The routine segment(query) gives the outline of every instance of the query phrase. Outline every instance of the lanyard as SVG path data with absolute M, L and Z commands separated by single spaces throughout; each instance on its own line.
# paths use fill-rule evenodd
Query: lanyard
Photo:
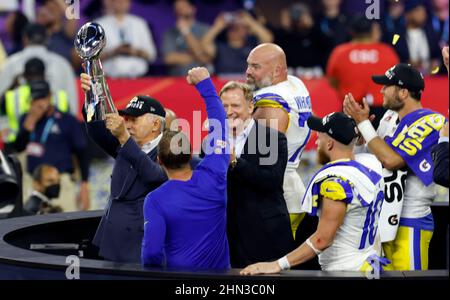
M 49 133 L 54 123 L 54 118 L 52 117 L 48 119 L 45 125 L 42 135 L 41 134 L 40 144 L 43 145 L 45 144 L 48 138 Z M 33 131 L 30 138 L 32 142 L 33 141 L 36 139 L 35 132 Z

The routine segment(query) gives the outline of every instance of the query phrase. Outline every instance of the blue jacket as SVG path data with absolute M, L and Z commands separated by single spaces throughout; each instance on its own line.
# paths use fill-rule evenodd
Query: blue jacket
M 99 247 L 99 255 L 108 260 L 119 262 L 140 262 L 141 253 L 141 244 L 143 236 L 143 205 L 145 196 L 151 191 L 158 187 L 167 180 L 167 176 L 156 160 L 157 152 L 156 148 L 147 154 L 141 150 L 132 137 L 121 147 L 118 141 L 105 126 L 103 120 L 86 123 L 89 135 L 101 148 L 115 159 L 115 163 L 111 179 L 111 191 L 108 204 L 92 243 Z
M 226 144 L 227 136 L 226 113 L 210 79 L 205 79 L 195 86 L 205 101 L 208 119 L 219 121 L 221 126 L 211 124 L 208 136 L 212 142 L 212 146 L 203 160 L 193 172 L 191 177 L 188 181 L 170 180 L 149 194 L 146 198 L 144 206 L 144 238 L 142 244 L 142 264 L 148 266 L 155 266 L 187 270 L 224 270 L 229 268 L 229 247 L 226 233 L 227 179 L 227 173 L 230 157 Z

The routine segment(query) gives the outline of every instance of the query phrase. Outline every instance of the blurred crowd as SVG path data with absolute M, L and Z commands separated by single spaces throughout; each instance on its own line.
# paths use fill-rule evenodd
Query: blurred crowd
M 289 1 L 287 5 L 270 3 L 266 1 L 233 1 L 229 6 L 230 10 L 211 14 L 199 10 L 199 1 L 178 0 L 174 1 L 163 1 L 160 7 L 167 7 L 156 13 L 153 0 L 146 5 L 139 2 L 138 12 L 132 0 L 104 0 L 92 7 L 102 14 L 89 13 L 87 20 L 99 22 L 106 30 L 108 43 L 102 55 L 105 71 L 109 77 L 133 78 L 151 75 L 183 75 L 192 66 L 203 65 L 216 74 L 242 74 L 246 67 L 246 58 L 251 48 L 260 43 L 273 42 L 280 45 L 286 52 L 291 73 L 299 76 L 314 77 L 323 76 L 331 53 L 336 46 L 352 41 L 355 33 L 351 25 L 356 15 L 365 16 L 366 10 L 352 12 L 345 8 L 358 1 L 331 0 L 311 1 Z M 448 43 L 448 0 L 415 0 L 403 1 L 387 0 L 381 1 L 380 18 L 373 22 L 373 33 L 370 38 L 373 43 L 380 42 L 392 45 L 395 35 L 399 36 L 394 48 L 401 62 L 408 62 L 419 68 L 426 75 L 441 66 L 440 49 Z M 24 31 L 29 24 L 39 24 L 45 28 L 46 38 L 41 43 L 49 51 L 65 58 L 76 72 L 81 70 L 81 62 L 73 47 L 73 40 L 82 20 L 66 18 L 67 4 L 62 0 L 46 0 L 38 2 L 34 20 L 30 20 L 21 11 L 11 12 L 3 16 L 5 27 L 4 38 L 0 47 L 0 68 L 30 44 L 24 40 Z M 161 18 L 144 18 L 146 14 L 142 6 Z M 167 25 L 167 20 L 175 20 L 173 24 L 165 27 L 157 26 L 159 21 Z M 208 21 L 200 21 L 196 16 L 208 14 Z M 212 7 L 218 4 L 207 3 Z

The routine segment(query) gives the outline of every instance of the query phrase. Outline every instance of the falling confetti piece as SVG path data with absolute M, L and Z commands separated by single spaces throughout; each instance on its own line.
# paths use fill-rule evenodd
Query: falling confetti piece
M 400 35 L 398 34 L 394 34 L 392 44 L 395 45 L 396 45 L 396 44 L 398 41 L 400 37 Z
M 431 71 L 431 74 L 437 74 L 438 73 L 440 68 L 438 67 L 440 66 L 436 67 Z

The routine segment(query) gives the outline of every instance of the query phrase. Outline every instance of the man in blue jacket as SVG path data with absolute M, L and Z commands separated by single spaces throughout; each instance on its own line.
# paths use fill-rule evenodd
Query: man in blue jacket
M 156 161 L 156 147 L 161 139 L 165 121 L 165 111 L 163 107 L 157 100 L 147 96 L 137 96 L 132 99 L 124 110 L 119 111 L 119 114 L 108 114 L 105 121 L 95 121 L 86 123 L 87 129 L 90 136 L 103 150 L 115 159 L 115 163 L 111 179 L 111 191 L 109 201 L 94 238 L 93 244 L 99 247 L 99 255 L 108 260 L 119 262 L 140 262 L 143 231 L 143 203 L 146 195 L 167 180 L 165 172 Z M 90 77 L 86 74 L 81 75 L 82 88 L 86 91 L 90 89 Z
M 194 170 L 190 167 L 191 153 L 191 148 L 187 138 L 182 132 L 169 131 L 165 132 L 158 146 L 158 159 L 168 175 L 169 180 L 146 197 L 144 207 L 144 238 L 142 244 L 142 265 L 192 270 L 207 269 L 222 270 L 230 268 L 228 242 L 226 232 L 227 180 L 227 171 L 230 159 L 230 154 L 227 145 L 227 126 L 225 122 L 226 117 L 224 109 L 205 68 L 194 68 L 189 71 L 187 78 L 188 83 L 194 85 L 205 101 L 210 127 L 208 139 L 211 147 L 205 151 L 206 155 Z

